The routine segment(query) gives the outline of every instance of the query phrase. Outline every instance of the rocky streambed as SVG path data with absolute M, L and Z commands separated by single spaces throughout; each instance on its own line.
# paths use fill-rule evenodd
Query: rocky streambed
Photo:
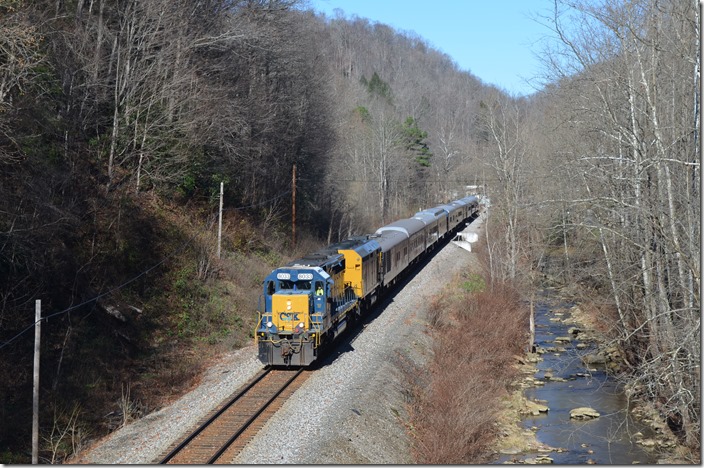
M 535 307 L 535 321 L 536 327 L 534 351 L 521 360 L 524 378 L 520 383 L 522 390 L 507 404 L 506 423 L 512 416 L 519 419 L 516 429 L 505 429 L 495 463 L 552 464 L 622 464 L 689 463 L 676 457 L 676 440 L 665 424 L 642 408 L 635 408 L 630 405 L 623 387 L 609 372 L 619 365 L 618 348 L 603 345 L 589 328 L 588 317 L 578 307 L 560 303 L 546 291 Z

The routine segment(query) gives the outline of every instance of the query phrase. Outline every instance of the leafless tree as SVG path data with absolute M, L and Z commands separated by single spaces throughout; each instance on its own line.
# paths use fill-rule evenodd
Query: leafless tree
M 516 280 L 521 252 L 521 212 L 525 204 L 525 165 L 526 151 L 525 118 L 523 109 L 507 95 L 496 93 L 489 97 L 488 102 L 483 102 L 483 121 L 490 144 L 485 162 L 491 169 L 496 181 L 492 186 L 491 196 L 493 209 L 501 223 L 505 223 L 504 242 L 498 252 L 506 252 L 498 257 L 504 259 L 499 266 L 501 280 Z
M 687 434 L 687 442 L 695 447 L 700 435 L 699 406 L 700 380 L 698 368 L 700 357 L 700 271 L 697 259 L 700 255 L 700 159 L 697 129 L 700 97 L 698 93 L 698 7 L 696 2 L 654 1 L 608 2 L 558 1 L 550 22 L 560 44 L 547 55 L 556 78 L 571 84 L 560 88 L 572 105 L 569 130 L 580 135 L 572 147 L 571 167 L 583 174 L 582 184 L 588 195 L 571 204 L 581 220 L 575 221 L 596 235 L 602 251 L 612 300 L 618 315 L 618 329 L 644 396 L 660 403 L 662 413 Z M 568 32 L 565 23 L 568 17 L 581 26 Z
M 26 11 L 18 10 L 9 5 L 0 5 L 0 162 L 9 160 L 16 151 L 16 144 L 7 121 L 12 116 L 13 99 L 26 92 L 28 87 L 38 74 L 37 70 L 40 64 L 45 63 L 44 55 L 41 51 L 41 36 L 36 26 L 29 22 L 26 16 Z

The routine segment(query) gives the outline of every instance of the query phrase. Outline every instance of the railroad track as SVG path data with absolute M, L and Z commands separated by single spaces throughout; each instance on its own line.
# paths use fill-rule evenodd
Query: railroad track
M 283 404 L 294 391 L 302 385 L 309 375 L 304 369 L 294 370 L 266 369 L 256 376 L 241 390 L 225 402 L 183 440 L 169 447 L 168 453 L 159 460 L 159 464 L 230 464 L 233 459 L 266 422 Z

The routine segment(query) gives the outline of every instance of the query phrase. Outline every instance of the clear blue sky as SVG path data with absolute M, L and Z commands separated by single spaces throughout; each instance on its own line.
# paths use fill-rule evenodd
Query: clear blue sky
M 311 8 L 334 18 L 334 10 L 340 8 L 347 18 L 357 16 L 388 25 L 399 31 L 413 31 L 423 38 L 432 46 L 450 56 L 462 70 L 469 71 L 486 83 L 493 84 L 515 95 L 527 95 L 535 91 L 536 82 L 532 85 L 525 82 L 540 74 L 540 64 L 535 56 L 540 50 L 539 39 L 550 34 L 548 29 L 536 22 L 537 15 L 548 15 L 553 5 L 553 0 L 438 0 L 430 1 L 408 0 L 308 0 Z

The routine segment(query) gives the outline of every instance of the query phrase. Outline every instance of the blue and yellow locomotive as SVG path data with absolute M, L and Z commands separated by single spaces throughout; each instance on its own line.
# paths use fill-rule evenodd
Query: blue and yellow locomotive
M 259 327 L 256 333 L 259 346 L 259 358 L 263 363 L 273 365 L 309 365 L 317 358 L 318 350 L 345 330 L 348 324 L 356 320 L 361 314 L 363 309 L 375 301 L 378 293 L 377 276 L 381 249 L 377 242 L 366 237 L 352 238 L 296 260 L 270 273 L 264 281 L 264 293 L 260 301 L 260 314 Z
M 442 239 L 452 235 L 479 212 L 478 197 L 467 197 L 451 203 L 419 212 L 412 218 L 400 220 L 378 229 L 374 234 L 350 238 L 303 257 L 271 272 L 264 281 L 264 290 L 258 306 L 259 319 L 255 335 L 260 361 L 266 365 L 279 366 L 284 365 L 307 366 L 317 359 L 320 351 L 370 308 L 386 290 L 400 278 L 408 266 L 418 261 Z

